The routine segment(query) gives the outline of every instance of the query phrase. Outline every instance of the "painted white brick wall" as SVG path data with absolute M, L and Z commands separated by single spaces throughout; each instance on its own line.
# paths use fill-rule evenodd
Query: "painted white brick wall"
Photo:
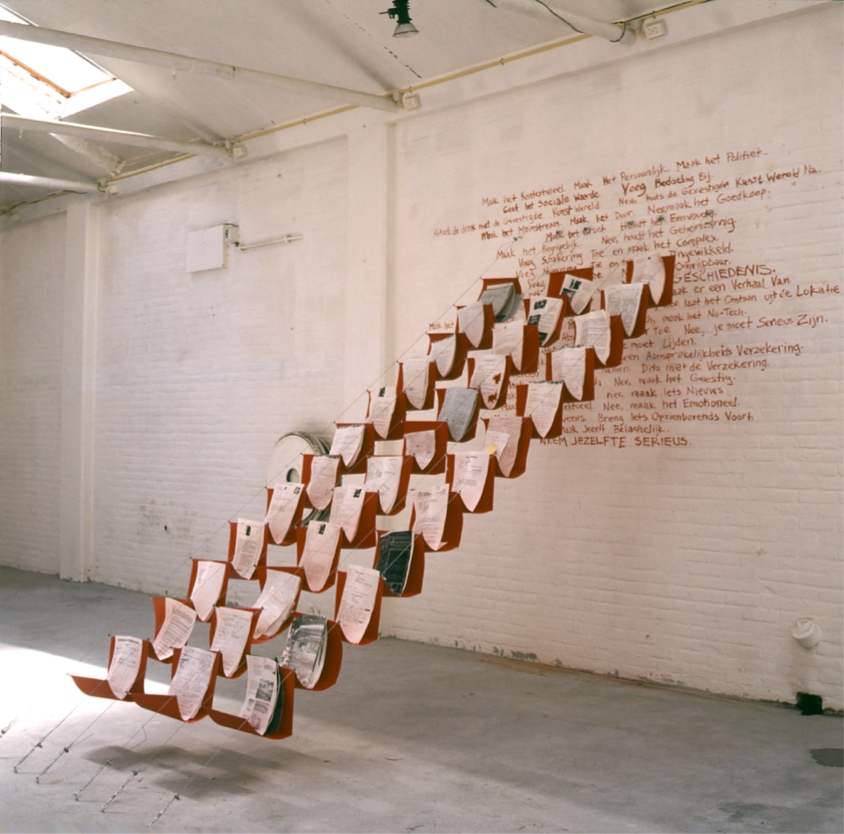
M 359 154 L 355 176 L 343 136 L 251 163 L 108 200 L 101 209 L 92 579 L 158 593 L 184 594 L 191 557 L 223 558 L 230 518 L 261 515 L 265 461 L 275 439 L 288 430 L 321 430 L 347 406 L 348 349 L 359 337 L 381 353 L 387 343 L 406 349 L 459 298 L 477 297 L 478 281 L 502 242 L 462 228 L 533 214 L 521 193 L 562 186 L 565 195 L 600 193 L 583 224 L 561 214 L 567 247 L 557 265 L 591 264 L 604 276 L 638 243 L 626 223 L 643 221 L 648 245 L 666 244 L 679 255 L 674 306 L 649 312 L 649 335 L 627 344 L 624 371 L 603 374 L 592 406 L 567 409 L 567 439 L 608 438 L 607 445 L 532 445 L 524 478 L 497 482 L 494 513 L 465 520 L 463 544 L 455 553 L 430 554 L 422 597 L 384 602 L 383 631 L 401 637 L 733 695 L 788 701 L 808 690 L 841 709 L 841 403 L 841 294 L 806 295 L 810 287 L 841 286 L 841 137 L 840 9 L 826 7 L 683 44 L 630 53 L 611 64 L 401 120 L 383 145 L 396 159 L 390 194 L 373 195 L 389 207 L 388 243 L 392 280 L 384 290 L 392 332 L 360 318 L 349 275 L 367 275 L 366 253 L 348 245 L 368 196 Z M 62 308 L 51 281 L 62 268 L 63 222 L 59 216 L 0 229 L 3 458 L 3 564 L 57 571 L 55 529 L 47 522 L 34 531 L 23 520 L 34 505 L 49 518 L 59 502 L 49 463 L 57 457 Z M 730 369 L 724 393 L 753 421 L 728 422 L 721 406 L 718 422 L 644 421 L 655 433 L 635 433 L 632 389 L 659 375 L 655 411 L 671 415 L 663 400 L 694 398 L 689 367 L 674 371 L 666 342 L 689 338 L 692 350 L 715 351 L 768 343 L 791 352 L 749 357 L 767 367 Z M 655 175 L 632 176 L 665 164 L 665 177 L 709 175 L 729 195 L 766 187 L 766 196 L 712 203 L 715 241 L 692 244 L 670 216 L 659 225 L 649 207 L 681 200 L 648 201 L 633 188 L 643 182 L 656 194 Z M 184 270 L 187 232 L 230 221 L 247 243 L 293 232 L 305 235 L 298 243 L 230 253 L 228 268 L 191 276 Z M 765 287 L 748 303 L 717 269 L 765 264 Z M 542 233 L 518 242 L 525 282 L 543 283 Z M 813 652 L 798 647 L 788 631 L 799 616 L 817 617 L 825 639 Z M 714 331 L 718 324 L 748 319 L 751 329 Z M 503 213 L 503 196 L 515 195 L 518 214 Z M 768 183 L 766 176 L 794 168 L 800 175 Z M 692 250 L 724 245 L 731 251 L 712 257 Z M 676 446 L 636 445 L 652 438 L 683 442 Z M 741 186 L 735 178 L 758 176 L 767 184 Z M 370 560 L 368 554 L 344 554 L 344 564 Z M 330 593 L 312 602 L 328 612 Z M 676 395 L 666 374 L 682 377 Z
M 58 572 L 60 434 L 61 430 L 62 334 L 61 324 L 64 263 L 64 215 L 44 218 L 0 233 L 0 417 L 0 561 L 9 566 L 50 573 Z
M 226 558 L 229 519 L 262 517 L 264 506 L 263 476 L 273 443 L 288 430 L 322 431 L 341 410 L 344 283 L 345 147 L 338 141 L 200 179 L 188 185 L 167 186 L 119 201 L 104 209 L 98 357 L 95 475 L 95 580 L 181 596 L 187 589 L 191 557 Z M 245 246 L 291 233 L 304 235 L 301 241 L 229 252 L 227 268 L 188 274 L 185 261 L 187 232 L 224 223 L 237 223 Z
M 603 374 L 586 422 L 593 434 L 626 447 L 537 445 L 531 449 L 526 476 L 512 483 L 497 481 L 494 513 L 468 519 L 459 551 L 429 557 L 423 595 L 388 605 L 389 630 L 398 636 L 640 679 L 757 698 L 792 701 L 797 690 L 821 693 L 830 706 L 842 707 L 841 596 L 841 294 L 805 295 L 811 286 L 841 288 L 841 75 L 829 62 L 840 53 L 840 13 L 829 9 L 675 47 L 400 124 L 397 140 L 399 252 L 395 315 L 397 344 L 407 346 L 452 300 L 477 297 L 479 281 L 506 237 L 483 240 L 480 225 L 489 220 L 508 227 L 503 197 L 516 195 L 517 215 L 530 214 L 524 193 L 563 185 L 567 197 L 598 190 L 600 207 L 579 224 L 544 207 L 544 218 L 575 234 L 558 267 L 596 264 L 597 277 L 606 276 L 626 243 L 606 244 L 604 236 L 623 237 L 628 219 L 645 220 L 649 246 L 667 241 L 678 256 L 678 292 L 673 307 L 649 312 L 649 335 L 628 343 L 624 371 Z M 739 397 L 735 412 L 752 413 L 752 422 L 728 422 L 722 407 L 715 423 L 663 422 L 664 435 L 685 445 L 663 448 L 633 445 L 654 435 L 622 433 L 615 422 L 598 431 L 598 414 L 635 428 L 632 389 L 659 375 L 654 410 L 666 415 L 668 358 L 645 361 L 649 350 L 663 357 L 663 340 L 688 337 L 687 325 L 701 330 L 688 338 L 698 350 L 754 345 L 797 346 L 800 356 L 768 354 L 766 370 L 734 369 L 723 398 Z M 767 300 L 773 279 L 748 302 L 731 301 L 748 290 L 717 290 L 718 277 L 695 280 L 718 267 L 704 266 L 686 241 L 700 232 L 650 238 L 654 218 L 649 205 L 679 203 L 682 198 L 622 203 L 623 186 L 647 182 L 649 195 L 656 194 L 655 176 L 629 177 L 664 164 L 663 178 L 704 175 L 729 184 L 712 195 L 713 244 L 729 244 L 728 265 L 764 264 L 787 278 L 792 297 Z M 800 616 L 816 617 L 826 638 L 814 651 L 805 650 L 790 637 L 791 625 Z M 515 244 L 525 259 L 522 281 L 543 278 L 541 232 Z M 741 194 L 738 177 L 761 176 L 768 195 L 715 203 L 715 194 Z M 691 319 L 705 299 L 721 295 L 717 307 L 741 311 L 736 317 Z M 751 329 L 714 333 L 715 323 L 746 319 Z M 687 366 L 677 386 L 679 399 L 701 400 L 687 392 L 692 378 Z M 765 175 L 795 169 L 800 175 L 769 182 Z M 764 153 L 730 161 L 726 153 L 757 152 Z M 603 233 L 583 234 L 585 225 L 608 227 Z

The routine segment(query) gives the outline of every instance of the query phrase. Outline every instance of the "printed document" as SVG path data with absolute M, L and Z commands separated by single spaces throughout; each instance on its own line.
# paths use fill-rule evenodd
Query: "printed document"
M 271 658 L 249 655 L 247 659 L 247 689 L 245 699 L 239 715 L 261 735 L 277 731 L 283 709 L 283 692 L 282 679 L 277 662 Z
M 620 316 L 627 336 L 631 336 L 635 329 L 640 310 L 644 284 L 618 284 L 609 286 L 604 289 L 604 295 L 606 303 L 606 311 L 609 316 L 616 315 Z
M 561 404 L 562 390 L 562 384 L 557 382 L 530 382 L 528 386 L 527 402 L 525 409 L 525 416 L 531 418 L 533 423 L 541 437 L 545 437 L 551 428 Z
M 316 593 L 320 592 L 325 586 L 331 574 L 334 563 L 335 557 L 339 551 L 341 526 L 335 523 L 327 522 L 312 522 L 307 527 L 305 543 L 301 561 L 303 567 L 309 590 Z
M 518 310 L 522 301 L 522 296 L 516 292 L 516 286 L 515 282 L 510 281 L 505 283 L 490 285 L 483 291 L 479 300 L 482 304 L 491 304 L 496 322 L 503 322 L 512 317 Z
M 198 618 L 204 622 L 208 621 L 222 593 L 226 574 L 227 563 L 223 562 L 203 560 L 197 560 L 195 580 L 190 594 L 190 598 L 196 610 Z
M 610 319 L 605 310 L 599 310 L 575 318 L 575 341 L 577 346 L 594 348 L 597 355 L 601 362 L 606 362 L 611 352 L 611 338 Z
M 254 633 L 255 638 L 274 636 L 280 629 L 293 612 L 297 603 L 301 588 L 301 577 L 286 571 L 268 570 L 263 588 L 256 601 L 252 607 L 261 609 Z
M 342 457 L 344 465 L 348 468 L 354 466 L 362 450 L 365 430 L 365 424 L 357 424 L 337 427 L 330 451 L 330 455 Z
M 506 375 L 507 361 L 507 356 L 497 355 L 487 352 L 483 352 L 474 357 L 474 366 L 468 387 L 479 389 L 483 404 L 488 408 L 494 408 L 500 397 L 504 380 Z
M 517 370 L 521 370 L 523 363 L 524 341 L 524 322 L 519 319 L 512 321 L 495 325 L 493 329 L 493 341 L 492 350 L 493 354 L 512 357 L 513 362 Z
M 562 299 L 547 297 L 533 297 L 530 302 L 527 324 L 537 326 L 539 335 L 540 346 L 546 346 L 549 342 L 549 338 L 557 327 L 562 312 L 563 304 Z
M 333 496 L 333 491 L 339 479 L 340 458 L 327 455 L 321 455 L 312 457 L 310 478 L 306 488 L 307 495 L 311 503 L 316 509 L 321 511 L 326 509 L 330 506 Z
M 380 574 L 377 570 L 356 565 L 350 565 L 347 570 L 346 579 L 337 616 L 337 621 L 348 641 L 357 644 L 362 640 L 369 625 L 376 602 L 380 581 Z
M 485 451 L 496 455 L 499 467 L 503 475 L 509 476 L 515 465 L 523 422 L 523 417 L 495 414 L 489 419 L 485 442 Z
M 278 482 L 273 486 L 271 499 L 265 521 L 269 525 L 270 535 L 275 543 L 281 543 L 289 533 L 291 525 L 299 510 L 305 490 L 304 486 L 299 483 Z
M 112 655 L 106 678 L 108 684 L 112 692 L 118 699 L 123 700 L 136 682 L 139 673 L 144 643 L 142 639 L 129 636 L 115 636 Z
M 436 453 L 436 435 L 434 430 L 425 430 L 421 431 L 408 431 L 405 435 L 405 453 L 409 456 L 414 457 L 420 469 L 425 471 L 433 460 Z
M 555 350 L 551 353 L 552 379 L 564 383 L 567 389 L 575 399 L 582 401 L 586 375 L 586 357 L 587 347 L 571 347 L 567 346 Z
M 169 687 L 168 694 L 176 696 L 179 709 L 182 720 L 187 721 L 195 717 L 200 708 L 208 690 L 210 684 L 216 656 L 215 652 L 194 647 L 187 646 L 182 649 L 176 672 Z
M 666 277 L 663 258 L 653 253 L 634 259 L 631 283 L 638 283 L 647 284 L 654 303 L 658 305 L 663 295 Z
M 235 549 L 232 561 L 234 569 L 240 577 L 247 579 L 251 578 L 255 568 L 258 564 L 263 550 L 265 535 L 265 523 L 238 519 L 236 529 Z
M 437 372 L 441 378 L 449 375 L 453 368 L 456 357 L 456 352 L 457 342 L 456 335 L 452 334 L 443 338 L 435 339 L 430 339 L 429 356 L 429 361 L 436 362 Z
M 425 541 L 431 549 L 436 551 L 443 547 L 450 493 L 447 483 L 427 489 L 418 489 L 413 491 L 414 519 L 413 532 L 422 535 Z
M 196 621 L 196 611 L 191 607 L 177 600 L 170 598 L 166 598 L 164 619 L 160 628 L 153 641 L 154 652 L 160 660 L 165 660 L 172 656 L 174 649 L 183 647 L 187 643 Z
M 408 360 L 402 363 L 402 379 L 403 389 L 408 402 L 414 409 L 423 409 L 426 401 L 429 383 L 430 365 L 429 356 L 422 359 Z
M 562 285 L 562 293 L 569 298 L 569 302 L 574 313 L 579 316 L 590 302 L 593 292 L 593 283 L 591 280 L 566 273 L 563 278 Z
M 465 334 L 471 346 L 477 348 L 483 339 L 485 327 L 485 317 L 483 304 L 479 301 L 458 309 L 458 327 L 459 331 Z
M 483 493 L 486 482 L 490 461 L 490 454 L 483 452 L 473 452 L 455 453 L 454 457 L 455 467 L 452 486 L 453 492 L 460 494 L 465 506 L 469 511 L 473 511 L 477 506 Z
M 468 432 L 476 415 L 478 395 L 478 391 L 471 388 L 451 387 L 445 389 L 443 404 L 438 416 L 438 420 L 447 423 L 451 439 L 456 442 L 460 442 Z
M 403 456 L 372 456 L 367 459 L 366 490 L 370 492 L 377 492 L 379 497 L 379 509 L 382 514 L 389 514 L 396 505 L 399 495 Z
M 220 653 L 224 675 L 231 678 L 240 666 L 246 648 L 252 621 L 252 611 L 243 609 L 226 607 L 216 607 L 214 633 L 210 648 L 211 650 Z
M 370 401 L 369 418 L 373 424 L 374 429 L 379 438 L 386 438 L 389 434 L 391 425 L 397 402 L 397 391 L 395 387 L 381 387 L 375 392 L 370 392 Z
M 349 542 L 353 541 L 357 534 L 366 492 L 365 487 L 361 485 L 345 485 L 335 487 L 329 519 L 331 523 L 340 526 Z

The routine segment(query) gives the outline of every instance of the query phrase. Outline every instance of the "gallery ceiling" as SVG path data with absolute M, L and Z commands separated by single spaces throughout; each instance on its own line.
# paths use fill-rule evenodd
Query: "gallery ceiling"
M 395 36 L 408 0 L 327 0 L 0 0 L 0 212 L 59 191 L 103 188 L 111 176 L 140 170 L 192 152 L 227 157 L 243 137 L 340 107 L 355 106 L 398 111 L 415 103 L 403 96 L 415 86 L 476 66 L 582 34 L 624 50 L 654 12 L 721 0 L 694 0 L 684 3 L 655 0 L 410 0 L 407 9 L 415 34 Z M 107 74 L 75 77 L 73 67 L 52 61 L 65 48 L 87 57 Z M 97 126 L 99 132 L 74 131 L 73 125 Z M 109 74 L 124 83 L 102 82 Z M 48 122 L 62 121 L 62 130 Z

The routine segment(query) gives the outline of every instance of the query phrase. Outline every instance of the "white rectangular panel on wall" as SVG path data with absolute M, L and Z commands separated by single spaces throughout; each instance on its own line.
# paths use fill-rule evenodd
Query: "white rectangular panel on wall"
M 201 272 L 225 267 L 227 262 L 226 227 L 222 224 L 203 229 L 195 230 L 187 232 L 186 265 L 187 271 L 191 273 Z

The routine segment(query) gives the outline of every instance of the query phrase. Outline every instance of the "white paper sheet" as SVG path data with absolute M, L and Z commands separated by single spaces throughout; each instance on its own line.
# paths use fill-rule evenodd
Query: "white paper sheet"
M 252 612 L 244 609 L 224 607 L 217 607 L 215 611 L 216 623 L 214 637 L 211 643 L 210 649 L 220 653 L 224 675 L 229 678 L 237 671 L 246 648 L 252 619 Z
M 297 575 L 284 571 L 268 570 L 264 586 L 256 601 L 252 607 L 261 609 L 254 633 L 254 637 L 274 636 L 293 612 L 297 603 L 301 588 L 301 578 Z
M 367 459 L 366 490 L 370 492 L 377 492 L 379 497 L 379 509 L 382 514 L 389 514 L 395 506 L 398 499 L 401 476 L 403 456 L 372 456 Z
M 405 436 L 405 451 L 407 455 L 415 458 L 420 469 L 425 470 L 430 464 L 436 453 L 436 435 L 434 430 L 424 430 L 407 432 Z
M 232 561 L 234 570 L 244 579 L 250 579 L 260 559 L 265 539 L 265 523 L 261 522 L 237 519 L 235 549 Z
M 452 486 L 453 492 L 460 494 L 462 500 L 468 511 L 473 511 L 477 506 L 483 494 L 490 463 L 490 454 L 483 452 L 459 452 L 454 454 L 455 468 Z
M 495 446 L 494 453 L 498 460 L 498 465 L 503 475 L 509 476 L 512 471 L 516 461 L 523 422 L 523 418 L 516 416 L 494 414 L 489 420 L 484 451 L 488 451 L 491 446 Z
M 278 665 L 274 659 L 260 656 L 248 655 L 247 660 L 247 689 L 245 698 L 239 714 L 243 718 L 261 735 L 266 735 L 276 710 L 279 697 L 282 693 L 281 678 Z
M 586 371 L 586 357 L 587 347 L 564 347 L 551 352 L 552 377 L 553 381 L 561 381 L 575 399 L 582 400 L 584 391 Z
M 497 355 L 510 356 L 517 370 L 521 370 L 523 365 L 524 341 L 524 324 L 519 319 L 504 323 L 496 324 L 493 329 L 493 341 L 492 352 Z
M 347 570 L 346 580 L 337 616 L 337 621 L 350 643 L 359 643 L 364 636 L 370 622 L 376 601 L 380 578 L 380 574 L 377 570 L 356 565 L 350 565 Z
M 296 483 L 277 482 L 272 489 L 272 496 L 265 521 L 269 525 L 269 529 L 272 540 L 276 543 L 282 542 L 289 532 L 294 519 L 298 511 L 306 489 L 302 484 Z
M 429 356 L 429 360 L 436 362 L 437 372 L 441 378 L 449 375 L 453 368 L 456 357 L 457 340 L 455 335 L 450 335 L 446 337 L 436 339 L 430 338 Z
M 424 409 L 429 384 L 430 366 L 429 356 L 423 359 L 407 360 L 402 363 L 402 386 L 408 402 L 415 409 Z
M 169 687 L 168 694 L 176 696 L 180 714 L 183 720 L 187 721 L 195 717 L 201 706 L 210 684 L 216 653 L 208 650 L 187 646 L 182 649 L 176 672 Z
M 165 660 L 172 656 L 174 648 L 181 648 L 187 643 L 196 621 L 196 613 L 193 608 L 175 599 L 165 598 L 165 615 L 160 629 L 153 642 L 154 653 L 161 660 Z
M 397 391 L 395 387 L 383 387 L 370 392 L 369 418 L 372 422 L 376 434 L 383 439 L 389 435 L 391 424 L 397 403 Z
M 484 352 L 474 357 L 474 367 L 468 387 L 479 389 L 483 404 L 488 408 L 494 408 L 500 397 L 503 384 L 506 375 L 507 361 L 507 356 Z
M 559 322 L 563 306 L 562 299 L 547 297 L 533 297 L 531 301 L 527 321 L 527 325 L 536 325 L 539 333 L 540 345 L 545 346 L 550 345 L 550 336 L 556 328 Z
M 142 659 L 143 641 L 139 638 L 128 636 L 115 636 L 112 655 L 107 674 L 106 679 L 111 690 L 116 697 L 123 700 L 137 680 Z
M 429 547 L 436 551 L 444 545 L 443 538 L 445 531 L 450 490 L 446 483 L 429 489 L 418 489 L 413 491 L 414 519 L 413 532 L 422 535 Z
M 319 510 L 326 510 L 332 502 L 334 488 L 337 483 L 340 463 L 340 458 L 328 455 L 321 455 L 312 457 L 310 478 L 306 488 L 308 497 L 312 505 Z
M 484 308 L 482 303 L 478 301 L 461 308 L 458 311 L 458 327 L 459 331 L 465 334 L 469 342 L 473 347 L 477 348 L 483 339 L 485 322 Z
M 324 588 L 331 574 L 335 554 L 339 546 L 341 527 L 337 524 L 329 522 L 311 522 L 308 526 L 301 562 L 309 588 L 313 592 L 319 592 Z
M 190 598 L 196 610 L 198 618 L 204 622 L 208 621 L 216 604 L 221 596 L 226 573 L 227 563 L 207 560 L 197 560 L 197 567 L 195 579 Z
M 366 492 L 365 486 L 360 485 L 346 485 L 335 487 L 329 519 L 331 523 L 341 527 L 348 541 L 352 542 L 357 534 Z
M 606 362 L 611 352 L 611 339 L 610 320 L 605 310 L 599 310 L 594 312 L 586 314 L 575 319 L 575 340 L 577 346 L 594 348 L 597 356 L 602 362 Z
M 443 404 L 438 416 L 438 420 L 447 423 L 451 439 L 456 442 L 460 442 L 469 430 L 476 412 L 478 396 L 478 391 L 471 388 L 451 387 L 445 389 Z
M 661 256 L 653 253 L 634 259 L 631 279 L 631 283 L 640 283 L 648 285 L 654 303 L 658 304 L 662 297 L 666 279 L 664 262 Z
M 606 304 L 606 311 L 609 316 L 620 315 L 626 333 L 629 337 L 634 332 L 641 305 L 644 284 L 617 284 L 606 287 L 604 293 Z
M 533 382 L 528 384 L 528 392 L 524 416 L 532 418 L 533 423 L 541 437 L 545 437 L 552 426 L 557 412 L 560 407 L 562 392 L 562 384 L 555 382 Z
M 564 295 L 568 297 L 571 306 L 574 313 L 578 315 L 585 309 L 591 299 L 593 292 L 593 283 L 591 280 L 566 273 L 562 282 L 562 291 Z
M 354 466 L 362 450 L 365 430 L 365 424 L 357 424 L 337 427 L 330 451 L 330 455 L 342 457 L 344 465 L 348 468 Z

